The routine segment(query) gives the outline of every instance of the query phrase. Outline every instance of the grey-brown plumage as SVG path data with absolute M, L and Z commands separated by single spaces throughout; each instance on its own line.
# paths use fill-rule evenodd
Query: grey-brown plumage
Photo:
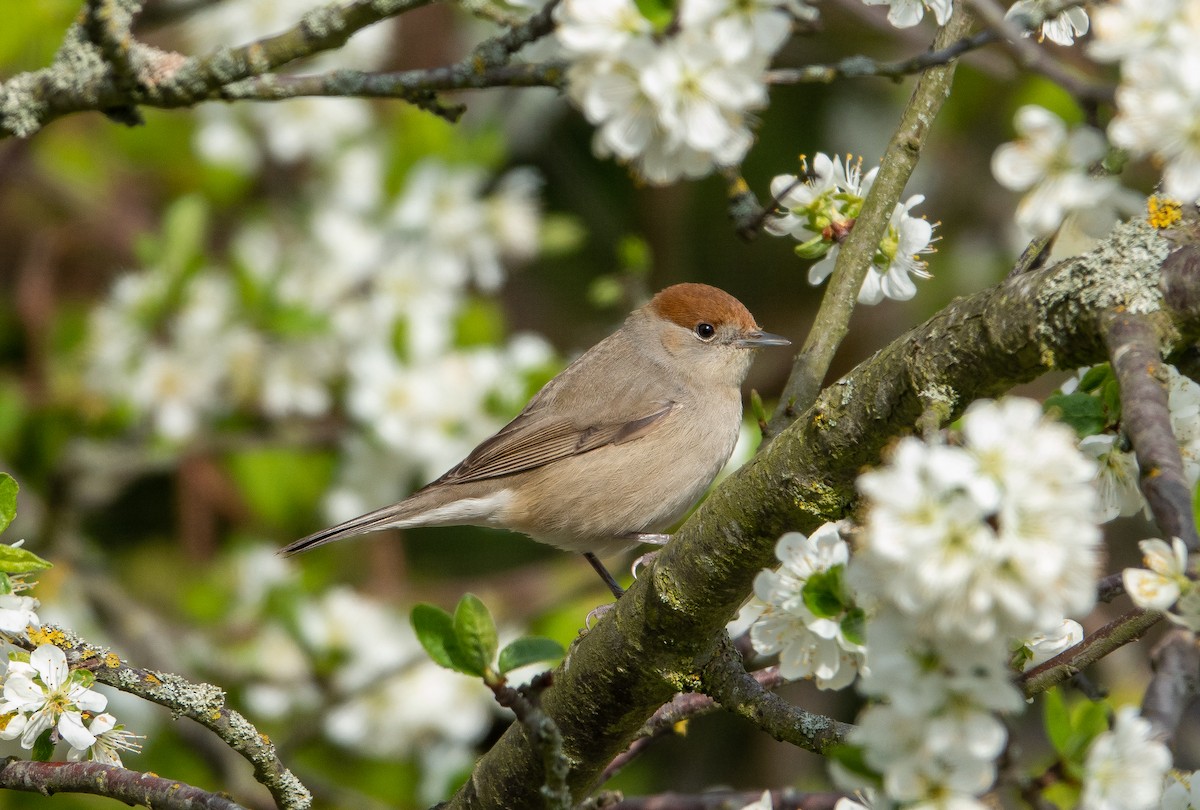
M 382 528 L 445 525 L 477 525 L 507 528 L 568 550 L 605 553 L 631 545 L 639 534 L 658 532 L 675 523 L 701 496 L 731 455 L 741 424 L 741 387 L 757 347 L 787 344 L 785 339 L 761 332 L 746 307 L 725 292 L 699 283 L 668 287 L 628 317 L 620 329 L 593 347 L 546 384 L 511 422 L 472 451 L 461 463 L 405 500 L 310 535 L 282 549 L 285 555 Z

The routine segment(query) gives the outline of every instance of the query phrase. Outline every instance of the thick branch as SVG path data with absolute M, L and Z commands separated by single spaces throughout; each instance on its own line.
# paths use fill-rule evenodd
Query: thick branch
M 177 781 L 118 767 L 91 762 L 52 762 L 10 761 L 0 769 L 0 788 L 40 793 L 47 796 L 59 793 L 84 793 L 112 798 L 130 805 L 139 805 L 166 810 L 244 810 L 242 806 L 229 799 Z
M 971 297 L 958 300 L 872 357 L 821 394 L 816 404 L 707 499 L 609 614 L 575 645 L 541 704 L 562 731 L 564 752 L 575 765 L 568 780 L 577 802 L 653 712 L 676 693 L 698 687 L 694 673 L 702 671 L 716 653 L 714 642 L 750 590 L 755 573 L 772 563 L 777 536 L 789 530 L 810 532 L 826 521 L 842 518 L 854 501 L 854 481 L 859 469 L 879 462 L 881 450 L 894 437 L 909 431 L 924 410 L 931 390 L 945 395 L 955 415 L 976 398 L 999 395 L 1050 370 L 1075 369 L 1104 359 L 1100 314 L 1119 306 L 1149 315 L 1166 350 L 1178 347 L 1200 336 L 1200 304 L 1181 311 L 1164 307 L 1158 283 L 1169 245 L 1157 232 L 1140 222 L 1122 225 L 1093 252 L 1049 268 L 1031 271 Z M 530 748 L 520 729 L 510 729 L 478 763 L 471 778 L 450 803 L 451 808 L 519 808 L 532 806 L 543 779 L 540 757 Z
M 122 662 L 118 656 L 105 649 L 88 644 L 64 629 L 46 626 L 30 632 L 30 640 L 21 644 L 29 650 L 43 643 L 52 643 L 64 650 L 72 667 L 87 667 L 100 682 L 171 709 L 176 716 L 186 716 L 208 728 L 253 765 L 256 779 L 269 790 L 280 808 L 287 810 L 307 810 L 312 804 L 311 794 L 278 758 L 274 745 L 243 716 L 227 706 L 223 689 L 207 684 L 193 684 L 176 675 L 131 667 Z
M 1120 385 L 1122 425 L 1134 448 L 1141 472 L 1140 485 L 1159 528 L 1167 538 L 1180 537 L 1193 552 L 1200 549 L 1192 506 L 1192 493 L 1185 476 L 1179 442 L 1172 431 L 1166 384 L 1167 379 L 1157 332 L 1146 315 L 1127 311 L 1114 313 L 1104 320 L 1103 333 L 1114 372 Z

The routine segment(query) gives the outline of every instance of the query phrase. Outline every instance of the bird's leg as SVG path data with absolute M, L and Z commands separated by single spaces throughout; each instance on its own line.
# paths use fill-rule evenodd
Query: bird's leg
M 642 544 L 659 545 L 665 545 L 673 536 L 665 533 L 645 533 L 633 532 L 624 536 L 625 538 Z
M 615 598 L 619 599 L 625 592 L 623 588 L 619 585 L 610 573 L 592 552 L 583 552 L 583 556 L 600 576 L 613 594 Z

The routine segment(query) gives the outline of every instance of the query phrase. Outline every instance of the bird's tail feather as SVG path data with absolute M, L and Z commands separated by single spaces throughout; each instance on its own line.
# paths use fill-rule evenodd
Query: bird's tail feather
M 412 519 L 414 510 L 408 502 L 401 502 L 371 512 L 322 530 L 295 541 L 279 551 L 282 556 L 290 556 L 335 541 L 390 527 L 402 528 L 406 518 Z M 413 523 L 420 522 L 414 519 Z

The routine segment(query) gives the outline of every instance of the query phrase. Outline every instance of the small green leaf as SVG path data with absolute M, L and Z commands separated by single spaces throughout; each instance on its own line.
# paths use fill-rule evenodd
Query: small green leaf
M 1086 393 L 1073 393 L 1064 395 L 1053 395 L 1047 398 L 1044 404 L 1045 412 L 1053 415 L 1075 430 L 1081 438 L 1102 432 L 1108 423 L 1105 407 L 1101 399 Z
M 839 616 L 845 608 L 842 579 L 843 566 L 837 565 L 826 571 L 812 574 L 806 582 L 802 590 L 802 597 L 805 605 L 817 618 L 831 618 Z
M 37 739 L 33 747 L 31 754 L 31 759 L 35 761 L 44 762 L 50 761 L 54 755 L 55 742 L 52 740 L 53 728 L 44 731 Z
M 1100 397 L 1105 407 L 1108 424 L 1112 425 L 1118 423 L 1121 417 L 1122 410 L 1120 399 L 1120 387 L 1118 382 L 1114 378 L 1104 384 L 1100 391 Z
M 1115 379 L 1111 367 L 1109 363 L 1102 363 L 1090 368 L 1084 375 L 1079 383 L 1078 390 L 1085 392 L 1093 392 L 1106 382 L 1110 380 Z
M 550 638 L 535 636 L 531 636 L 518 639 L 508 645 L 499 653 L 498 669 L 501 675 L 520 667 L 538 662 L 561 658 L 565 653 L 563 647 L 557 642 Z
M 861 746 L 845 744 L 833 745 L 826 753 L 828 757 L 851 773 L 864 779 L 874 784 L 880 784 L 880 776 L 866 763 L 864 750 Z
M 17 483 L 13 477 L 7 473 L 0 473 L 0 532 L 4 531 L 10 524 L 15 516 L 17 495 L 19 488 Z
M 1043 701 L 1043 722 L 1047 736 L 1057 753 L 1063 755 L 1067 747 L 1071 734 L 1070 717 L 1060 690 L 1056 687 L 1046 692 Z
M 26 549 L 0 544 L 0 572 L 16 574 L 23 574 L 52 568 L 52 564 Z
M 419 603 L 413 607 L 410 617 L 412 625 L 419 641 L 434 662 L 448 669 L 459 671 L 451 651 L 455 644 L 454 619 L 448 612 L 434 605 L 423 603 Z
M 844 637 L 852 643 L 861 645 L 865 644 L 865 613 L 862 608 L 856 606 L 849 609 L 840 626 Z
M 458 663 L 469 668 L 461 671 L 482 677 L 492 665 L 498 649 L 498 640 L 495 625 L 490 612 L 480 599 L 469 593 L 464 595 L 457 605 L 454 616 L 454 627 L 457 650 L 462 656 L 455 656 Z

